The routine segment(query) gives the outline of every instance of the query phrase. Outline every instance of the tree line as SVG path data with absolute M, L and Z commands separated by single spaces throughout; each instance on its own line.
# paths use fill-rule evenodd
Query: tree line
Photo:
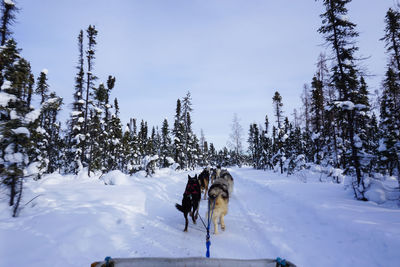
M 40 179 L 43 174 L 57 172 L 64 174 L 77 174 L 82 171 L 87 171 L 88 175 L 97 172 L 105 173 L 114 170 L 120 170 L 129 174 L 145 169 L 150 176 L 156 167 L 173 167 L 177 169 L 193 169 L 198 166 L 215 165 L 229 158 L 228 150 L 217 151 L 212 143 L 208 144 L 202 131 L 200 139 L 193 133 L 191 114 L 193 109 L 190 91 L 176 103 L 176 114 L 171 128 L 167 119 L 162 122 L 162 127 L 149 127 L 146 121 L 132 118 L 124 130 L 119 115 L 118 98 L 111 99 L 111 93 L 116 83 L 116 78 L 110 74 L 105 82 L 99 82 L 95 72 L 96 47 L 98 31 L 94 25 L 89 25 L 87 29 L 80 31 L 77 40 L 78 46 L 78 63 L 76 67 L 75 86 L 73 93 L 72 111 L 67 122 L 67 128 L 63 130 L 57 117 L 63 105 L 63 99 L 53 92 L 48 84 L 48 72 L 45 68 L 36 78 L 32 72 L 30 62 L 21 56 L 21 51 L 12 35 L 11 27 L 15 20 L 18 9 L 12 0 L 1 1 L 1 13 L 0 82 L 0 176 L 1 186 L 5 191 L 14 216 L 18 215 L 23 189 L 23 184 L 26 179 Z M 34 108 L 32 102 L 36 96 L 40 104 L 38 108 Z
M 356 25 L 347 18 L 348 11 L 346 7 L 350 0 L 322 0 L 325 12 L 321 14 L 322 24 L 318 31 L 322 34 L 331 52 L 329 58 L 321 52 L 316 65 L 317 69 L 311 80 L 311 86 L 305 85 L 302 97 L 304 112 L 301 119 L 294 111 L 294 119 L 291 123 L 283 114 L 283 103 L 281 95 L 277 91 L 273 97 L 275 124 L 269 134 L 269 121 L 267 116 L 263 127 L 256 124 L 250 125 L 248 142 L 252 165 L 259 169 L 273 169 L 290 174 L 313 164 L 324 167 L 325 172 L 332 175 L 336 169 L 354 178 L 352 182 L 355 198 L 366 201 L 364 194 L 368 187 L 368 179 L 378 173 L 386 175 L 397 175 L 400 186 L 400 37 L 400 12 L 392 7 L 386 12 L 385 25 L 381 40 L 385 44 L 388 61 L 385 77 L 381 84 L 383 88 L 379 101 L 379 109 L 378 116 L 372 107 L 365 75 L 360 66 L 360 59 L 355 55 L 358 50 L 356 38 L 359 34 L 356 30 Z
M 116 77 L 109 75 L 106 81 L 100 82 L 95 72 L 97 36 L 98 32 L 94 25 L 89 25 L 87 29 L 79 32 L 77 40 L 78 56 L 71 114 L 63 130 L 57 117 L 63 105 L 63 99 L 53 92 L 48 84 L 48 72 L 45 68 L 36 78 L 31 69 L 30 62 L 21 56 L 21 51 L 12 35 L 11 27 L 19 10 L 11 0 L 1 1 L 0 94 L 0 172 L 1 186 L 6 194 L 14 216 L 18 215 L 25 179 L 39 179 L 47 173 L 77 174 L 85 170 L 90 175 L 97 172 L 105 173 L 116 169 L 129 174 L 144 170 L 151 176 L 156 168 L 172 167 L 176 169 L 193 169 L 200 166 L 218 165 L 227 166 L 249 164 L 258 169 L 271 169 L 290 174 L 308 167 L 312 164 L 321 166 L 339 182 L 339 176 L 332 174 L 339 170 L 354 178 L 352 186 L 356 198 L 362 200 L 368 187 L 368 177 L 380 173 L 399 176 L 400 135 L 400 12 L 395 9 L 389 9 L 385 17 L 386 26 L 381 39 L 386 45 L 388 61 L 380 102 L 379 116 L 372 109 L 367 85 L 357 57 L 356 25 L 347 19 L 347 5 L 351 0 L 321 0 L 325 9 L 319 31 L 324 36 L 333 56 L 320 55 L 317 62 L 317 68 L 309 86 L 305 84 L 302 98 L 304 110 L 302 118 L 295 113 L 293 122 L 284 114 L 283 99 L 277 90 L 272 99 L 275 123 L 272 127 L 268 116 L 261 125 L 254 123 L 250 125 L 247 141 L 248 153 L 244 153 L 241 141 L 242 129 L 236 114 L 233 121 L 229 146 L 217 151 L 212 143 L 207 142 L 203 132 L 199 138 L 193 131 L 192 111 L 193 107 L 190 92 L 176 102 L 175 115 L 171 123 L 165 118 L 160 126 L 149 126 L 146 121 L 132 117 L 124 128 L 119 117 L 118 98 L 111 99 L 111 93 L 117 83 Z M 32 102 L 35 96 L 41 105 L 34 109 Z

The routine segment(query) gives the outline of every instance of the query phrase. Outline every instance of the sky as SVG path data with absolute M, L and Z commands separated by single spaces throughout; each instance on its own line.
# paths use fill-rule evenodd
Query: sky
M 47 69 L 49 88 L 64 99 L 64 108 L 59 119 L 64 122 L 68 119 L 72 101 L 78 56 L 77 37 L 81 29 L 86 30 L 89 25 L 95 25 L 98 32 L 94 73 L 99 78 L 98 83 L 107 81 L 108 74 L 116 77 L 116 84 L 110 96 L 118 98 L 122 123 L 126 125 L 130 118 L 147 121 L 150 126 L 161 126 L 165 117 L 173 127 L 176 101 L 191 92 L 193 108 L 192 118 L 194 132 L 199 135 L 202 129 L 206 139 L 220 149 L 227 144 L 235 112 L 243 129 L 243 143 L 246 139 L 250 123 L 264 124 L 265 116 L 269 117 L 270 122 L 274 122 L 272 100 L 275 90 L 282 95 L 285 115 L 291 117 L 294 109 L 301 110 L 301 95 L 304 84 L 309 84 L 316 70 L 316 61 L 321 51 L 330 54 L 330 48 L 325 46 L 323 38 L 317 31 L 321 24 L 320 14 L 324 11 L 321 0 L 274 1 L 270 0 L 197 0 L 190 1 L 176 0 L 152 0 L 146 1 L 132 0 L 34 0 L 16 0 L 20 11 L 13 29 L 15 38 L 24 56 L 30 62 L 36 78 L 43 69 Z M 358 56 L 367 58 L 360 63 L 366 72 L 370 93 L 380 89 L 387 61 L 383 42 L 378 40 L 383 36 L 384 17 L 388 8 L 394 6 L 394 0 L 354 0 L 348 5 L 350 21 L 356 24 L 360 35 L 356 40 L 360 48 Z

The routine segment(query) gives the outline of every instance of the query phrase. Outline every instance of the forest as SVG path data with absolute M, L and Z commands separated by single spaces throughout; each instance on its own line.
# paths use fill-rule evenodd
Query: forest
M 32 73 L 30 60 L 21 57 L 21 49 L 13 37 L 12 27 L 18 16 L 18 6 L 11 0 L 3 0 L 1 4 L 0 91 L 0 169 L 1 193 L 5 195 L 13 216 L 18 216 L 25 179 L 40 180 L 43 175 L 56 172 L 63 174 L 77 174 L 84 171 L 90 176 L 95 173 L 107 173 L 117 169 L 129 175 L 144 170 L 150 177 L 157 168 L 172 168 L 179 170 L 193 170 L 200 167 L 220 165 L 224 167 L 249 165 L 256 169 L 271 170 L 289 175 L 305 169 L 316 169 L 332 178 L 333 183 L 341 183 L 344 176 L 353 178 L 350 186 L 355 198 L 359 200 L 367 200 L 365 195 L 371 184 L 371 179 L 383 179 L 387 176 L 395 176 L 400 186 L 400 14 L 399 7 L 390 8 L 382 17 L 386 24 L 380 41 L 386 46 L 387 67 L 378 101 L 378 108 L 373 107 L 364 71 L 360 66 L 362 60 L 357 54 L 357 25 L 347 19 L 349 0 L 321 0 L 324 7 L 318 32 L 323 36 L 331 54 L 320 54 L 314 76 L 310 78 L 310 86 L 305 86 L 302 99 L 305 114 L 291 119 L 283 115 L 284 102 L 278 88 L 270 102 L 274 107 L 274 118 L 265 117 L 265 122 L 248 125 L 246 135 L 235 116 L 228 146 L 218 150 L 202 135 L 194 134 L 192 116 L 193 109 L 191 91 L 170 105 L 175 111 L 174 121 L 163 120 L 160 126 L 152 126 L 140 118 L 132 118 L 126 126 L 121 122 L 118 99 L 110 99 L 112 90 L 118 85 L 118 78 L 110 75 L 106 81 L 100 81 L 95 74 L 96 49 L 98 30 L 94 24 L 77 33 L 77 57 L 70 62 L 79 62 L 76 66 L 75 87 L 70 89 L 73 96 L 72 111 L 64 129 L 58 118 L 59 112 L 67 106 L 48 84 L 48 70 L 44 70 L 36 76 Z M 38 99 L 39 106 L 33 106 L 33 98 Z

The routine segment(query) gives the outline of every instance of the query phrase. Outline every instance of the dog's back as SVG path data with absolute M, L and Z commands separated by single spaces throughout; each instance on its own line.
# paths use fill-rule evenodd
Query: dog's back
M 222 170 L 220 174 L 220 178 L 218 179 L 222 179 L 225 180 L 228 187 L 228 191 L 230 195 L 232 194 L 233 190 L 234 181 L 233 178 L 230 173 L 226 170 Z
M 228 184 L 225 179 L 219 178 L 214 181 L 210 188 L 208 192 L 208 202 L 212 215 L 212 220 L 214 224 L 214 233 L 217 234 L 218 232 L 218 218 L 220 222 L 222 230 L 225 230 L 224 216 L 228 213 L 229 193 Z
M 220 177 L 221 170 L 221 166 L 218 165 L 216 168 L 212 168 L 211 171 L 211 184 L 213 184 L 216 179 Z
M 199 178 L 200 185 L 201 189 L 201 191 L 204 191 L 204 198 L 205 200 L 207 195 L 209 184 L 210 176 L 210 172 L 208 168 L 206 168 L 200 173 Z

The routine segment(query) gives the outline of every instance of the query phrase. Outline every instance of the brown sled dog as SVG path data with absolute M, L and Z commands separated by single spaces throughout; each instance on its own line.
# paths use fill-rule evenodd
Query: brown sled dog
M 176 208 L 184 214 L 185 222 L 185 226 L 184 231 L 187 232 L 188 226 L 188 220 L 187 216 L 189 212 L 194 224 L 196 224 L 196 222 L 198 215 L 199 205 L 201 197 L 200 185 L 196 174 L 195 177 L 190 177 L 190 175 L 188 175 L 188 180 L 184 194 L 183 193 L 182 205 L 176 204 Z
M 209 183 L 210 177 L 210 172 L 208 168 L 205 168 L 199 175 L 199 180 L 201 188 L 201 191 L 204 192 L 204 199 L 206 199 L 208 190 Z
M 209 196 L 208 200 L 209 210 L 210 215 L 213 214 L 211 219 L 214 225 L 214 234 L 218 234 L 218 221 L 220 222 L 222 231 L 225 230 L 225 226 L 224 217 L 228 211 L 229 195 L 230 195 L 228 181 L 222 178 L 217 178 L 211 186 L 208 192 L 208 196 Z

